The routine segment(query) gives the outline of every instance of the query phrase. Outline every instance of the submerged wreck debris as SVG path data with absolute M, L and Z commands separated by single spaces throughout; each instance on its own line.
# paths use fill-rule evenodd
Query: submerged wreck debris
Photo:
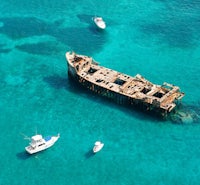
M 139 108 L 143 110 L 152 112 L 157 113 L 163 117 L 167 116 L 173 110 L 174 110 L 177 104 L 182 98 L 184 95 L 177 86 L 164 82 L 163 85 L 157 85 L 147 80 L 139 74 L 133 77 L 99 65 L 99 64 L 90 57 L 84 55 L 80 55 L 73 52 L 67 52 L 66 56 L 68 67 L 68 74 L 79 83 L 88 89 L 102 96 L 105 96 L 116 101 L 117 103 L 121 104 L 128 105 Z
M 180 109 L 176 109 L 173 113 L 170 114 L 169 119 L 170 120 L 175 123 L 180 124 L 186 124 L 199 123 L 200 119 L 200 108 L 195 106 L 183 105 L 182 105 L 178 108 Z

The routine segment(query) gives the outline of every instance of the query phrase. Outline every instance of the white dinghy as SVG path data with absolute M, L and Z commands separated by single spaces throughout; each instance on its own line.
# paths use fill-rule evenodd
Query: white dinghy
M 103 147 L 104 145 L 105 144 L 99 141 L 96 141 L 94 147 L 93 148 L 93 152 L 95 153 L 99 152 Z
M 102 17 L 94 17 L 93 20 L 97 27 L 101 29 L 105 29 L 106 28 L 106 24 Z

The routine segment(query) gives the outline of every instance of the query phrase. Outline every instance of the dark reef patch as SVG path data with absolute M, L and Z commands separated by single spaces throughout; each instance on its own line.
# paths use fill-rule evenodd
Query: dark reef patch
M 53 42 L 41 42 L 39 43 L 31 44 L 27 44 L 17 45 L 16 48 L 20 50 L 25 52 L 34 54 L 47 55 L 52 55 L 60 51 L 56 44 Z
M 97 50 L 100 50 L 107 41 L 107 34 L 104 34 L 88 27 L 63 27 L 63 20 L 57 20 L 53 22 L 49 22 L 33 17 L 11 17 L 7 18 L 0 18 L 0 22 L 4 25 L 0 29 L 0 33 L 5 35 L 13 40 L 22 39 L 35 36 L 49 36 L 55 38 L 55 42 L 51 43 L 46 43 L 42 42 L 42 41 L 36 44 L 31 43 L 27 42 L 20 45 L 18 43 L 17 48 L 26 52 L 38 54 L 50 54 L 53 50 L 57 51 L 61 48 L 57 48 L 59 42 L 65 45 L 72 50 L 82 53 L 91 54 Z M 79 15 L 80 19 L 83 20 L 88 21 L 89 16 L 85 15 Z M 1 50 L 5 52 L 8 50 Z

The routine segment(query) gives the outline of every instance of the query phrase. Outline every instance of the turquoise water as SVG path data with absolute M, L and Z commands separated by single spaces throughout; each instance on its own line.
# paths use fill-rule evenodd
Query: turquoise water
M 107 184 L 132 185 L 189 185 L 199 185 L 200 175 L 199 159 L 200 153 L 200 123 L 199 119 L 189 122 L 178 124 L 169 120 L 163 121 L 137 111 L 121 107 L 79 88 L 68 80 L 65 52 L 71 50 L 84 54 L 92 56 L 104 66 L 132 75 L 139 73 L 152 82 L 160 84 L 165 81 L 177 85 L 186 94 L 182 102 L 183 106 L 198 117 L 200 113 L 200 83 L 199 79 L 200 67 L 200 21 L 200 4 L 198 0 L 191 1 L 187 0 L 158 0 L 124 1 L 104 0 L 100 1 L 94 0 L 59 1 L 35 0 L 31 2 L 23 0 L 2 0 L 0 4 L 0 86 L 1 90 L 0 97 L 0 127 L 1 131 L 0 140 L 1 146 L 0 159 L 0 185 L 25 185 L 29 184 L 58 185 L 68 184 L 73 185 Z M 29 141 L 24 139 L 24 134 L 31 137 L 36 131 L 46 136 L 60 133 L 61 137 L 53 147 L 43 152 L 30 156 L 26 154 L 24 147 L 28 145 Z M 96 29 L 90 19 L 95 15 L 103 16 L 107 24 L 107 29 L 103 32 Z M 91 150 L 96 139 L 105 143 L 104 149 L 96 155 L 92 155 Z

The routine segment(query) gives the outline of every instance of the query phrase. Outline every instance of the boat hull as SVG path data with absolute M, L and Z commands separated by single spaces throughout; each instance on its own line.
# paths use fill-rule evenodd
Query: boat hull
M 96 153 L 100 151 L 100 149 L 101 151 L 104 145 L 102 142 L 100 145 L 96 146 L 93 147 L 93 152 Z
M 102 18 L 95 17 L 94 19 L 93 17 L 93 20 L 96 26 L 100 29 L 104 30 L 106 27 L 106 25 Z M 99 22 L 98 19 L 101 19 Z
M 75 73 L 71 73 L 72 70 L 68 70 L 68 74 L 70 78 L 71 79 L 72 79 L 78 84 L 82 87 L 96 94 L 106 98 L 113 101 L 120 105 L 125 105 L 123 106 L 132 107 L 135 111 L 136 109 L 136 108 L 144 112 L 149 112 L 147 113 L 151 114 L 162 117 L 163 118 L 167 116 L 168 112 L 165 110 L 159 108 L 155 108 L 154 106 L 136 99 L 128 97 L 124 95 L 102 87 L 92 83 L 89 81 L 81 77 Z

